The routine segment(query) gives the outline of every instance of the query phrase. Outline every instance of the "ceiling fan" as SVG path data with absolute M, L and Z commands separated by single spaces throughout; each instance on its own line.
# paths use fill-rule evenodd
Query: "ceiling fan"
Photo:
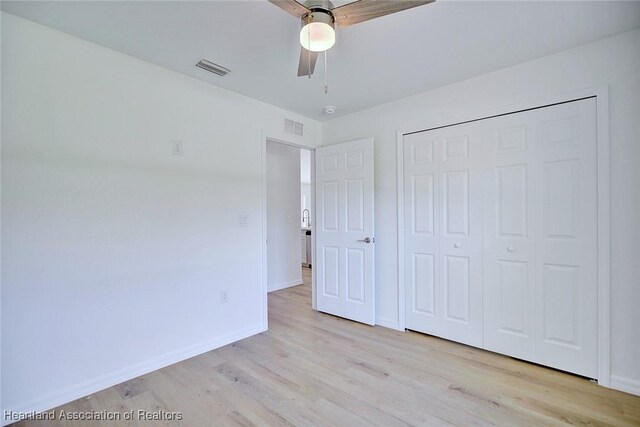
M 436 0 L 358 0 L 336 7 L 328 0 L 308 0 L 303 3 L 293 0 L 269 0 L 269 1 L 300 20 L 302 28 L 300 34 L 301 51 L 298 69 L 298 76 L 311 76 L 314 71 L 319 52 L 325 51 L 332 47 L 335 42 L 335 25 L 345 27 L 386 15 L 430 3 Z

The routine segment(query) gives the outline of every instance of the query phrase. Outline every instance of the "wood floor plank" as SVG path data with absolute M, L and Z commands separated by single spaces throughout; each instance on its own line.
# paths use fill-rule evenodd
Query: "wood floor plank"
M 583 378 L 478 349 L 413 332 L 402 332 L 380 327 L 372 327 L 316 312 L 311 309 L 311 269 L 303 268 L 302 278 L 305 284 L 269 294 L 269 331 L 123 383 L 58 408 L 68 411 L 178 411 L 183 419 L 151 422 L 137 419 L 116 422 L 22 421 L 15 426 L 135 426 L 152 425 L 181 426 L 314 426 L 323 425 L 346 426 L 561 426 L 567 425 L 640 426 L 640 397 L 600 387 Z

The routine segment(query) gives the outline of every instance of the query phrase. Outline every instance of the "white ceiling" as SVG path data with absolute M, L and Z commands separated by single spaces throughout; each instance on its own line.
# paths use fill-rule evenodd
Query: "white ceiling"
M 310 79 L 296 76 L 299 52 L 299 21 L 265 0 L 237 0 L 233 1 L 85 1 L 2 1 L 2 10 L 23 17 L 213 84 L 319 120 L 325 120 L 519 63 L 632 29 L 640 27 L 640 2 L 596 1 L 579 2 L 503 1 L 441 1 L 337 30 L 337 44 L 328 52 L 329 94 L 324 94 L 323 58 L 319 58 L 315 76 Z M 231 69 L 231 74 L 221 78 L 193 66 L 201 57 Z M 336 105 L 335 115 L 329 116 L 323 112 L 324 105 Z

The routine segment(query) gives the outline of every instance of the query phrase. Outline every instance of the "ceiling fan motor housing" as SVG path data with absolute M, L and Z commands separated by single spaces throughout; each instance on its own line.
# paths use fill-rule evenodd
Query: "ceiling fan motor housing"
M 332 47 L 335 42 L 335 19 L 331 11 L 319 6 L 313 6 L 311 10 L 301 17 L 301 23 L 300 42 L 303 47 L 309 51 L 318 52 L 324 51 Z
M 329 11 L 322 10 L 316 9 L 304 15 L 301 19 L 301 27 L 311 23 L 324 23 L 334 28 L 335 20 L 333 14 Z
M 309 0 L 303 5 L 311 11 L 302 16 L 301 21 L 301 27 L 314 22 L 324 23 L 329 25 L 334 29 L 335 19 L 333 14 L 331 11 L 333 4 L 327 0 Z

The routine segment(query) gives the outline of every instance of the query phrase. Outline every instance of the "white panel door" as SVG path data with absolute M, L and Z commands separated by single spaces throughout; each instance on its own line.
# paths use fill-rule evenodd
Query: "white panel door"
M 440 302 L 442 309 L 441 328 L 443 337 L 467 344 L 477 346 L 483 346 L 482 236 L 482 173 L 481 166 L 482 152 L 481 125 L 478 121 L 466 124 L 444 128 L 437 131 L 442 134 L 439 154 L 440 198 L 439 208 L 441 229 L 440 235 L 441 269 L 440 290 Z
M 324 312 L 371 325 L 375 324 L 374 255 L 374 190 L 373 139 L 369 138 L 320 148 L 316 149 L 316 258 L 317 290 L 316 298 L 318 310 Z
M 405 136 L 404 141 L 405 258 L 406 324 L 408 328 L 476 346 L 483 346 L 482 314 L 482 204 L 481 163 L 482 153 L 480 123 L 475 122 Z
M 593 378 L 597 376 L 597 237 L 596 119 L 595 99 L 589 99 L 483 120 L 484 167 L 484 266 L 485 348 Z
M 440 219 L 437 208 L 439 201 L 437 191 L 439 187 L 436 147 L 438 143 L 438 134 L 433 132 L 421 132 L 404 136 L 404 213 L 405 247 L 404 266 L 399 266 L 405 270 L 405 316 L 407 328 L 434 335 L 440 335 L 439 320 L 441 311 L 437 304 L 438 296 L 435 284 L 440 280 L 439 223 Z
M 596 100 L 593 98 L 536 110 L 539 128 L 537 192 L 535 205 L 537 261 L 536 266 L 536 285 L 537 359 L 539 363 L 593 378 L 597 378 L 597 186 L 596 133 Z
M 526 112 L 482 120 L 483 143 L 484 195 L 483 269 L 484 309 L 484 339 L 485 349 L 528 360 L 533 360 L 535 349 L 535 288 L 534 275 L 535 271 L 534 252 L 535 245 L 534 232 L 535 180 L 537 133 L 536 113 Z

